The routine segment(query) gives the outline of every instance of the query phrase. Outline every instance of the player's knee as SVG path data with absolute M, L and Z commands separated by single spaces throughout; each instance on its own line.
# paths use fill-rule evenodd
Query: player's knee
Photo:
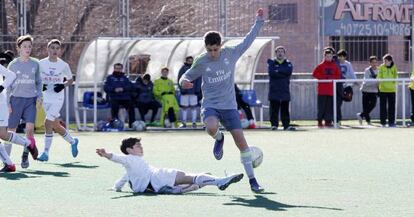
M 5 140 L 7 141 L 8 139 L 8 134 L 6 129 L 1 129 L 0 132 L 0 139 Z

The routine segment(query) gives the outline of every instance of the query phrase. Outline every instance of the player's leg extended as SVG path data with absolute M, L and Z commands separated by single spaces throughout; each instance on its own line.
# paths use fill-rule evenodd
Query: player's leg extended
M 31 141 L 19 135 L 14 132 L 8 132 L 6 127 L 4 126 L 0 126 L 0 137 L 2 140 L 17 144 L 29 149 L 30 151 L 33 147 Z M 6 164 L 14 167 L 14 165 L 9 156 L 3 144 L 1 144 L 0 151 L 0 153 Z
M 254 172 L 252 161 L 252 154 L 247 143 L 243 133 L 242 129 L 234 129 L 230 131 L 233 137 L 235 143 L 238 148 L 239 148 L 241 157 L 241 161 L 248 177 L 251 188 L 252 191 L 257 192 L 261 192 L 264 190 L 258 183 L 255 177 Z
M 217 186 L 220 190 L 225 190 L 230 184 L 235 183 L 239 181 L 243 178 L 243 174 L 238 174 L 232 175 L 228 177 L 222 178 L 206 174 L 189 175 L 184 172 L 180 171 L 178 171 L 176 176 L 175 185 L 174 183 L 175 186 L 188 184 L 187 185 L 195 184 L 199 186 L 199 187 L 203 187 L 209 185 Z

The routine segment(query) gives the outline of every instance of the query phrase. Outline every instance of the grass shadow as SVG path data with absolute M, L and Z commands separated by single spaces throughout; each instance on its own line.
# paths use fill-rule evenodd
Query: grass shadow
M 65 177 L 69 177 L 70 174 L 66 172 L 56 172 L 44 171 L 34 170 L 32 171 L 25 171 L 9 173 L 0 173 L 0 177 L 3 178 L 5 178 L 9 180 L 17 180 L 31 178 L 38 178 L 42 176 L 46 176 Z
M 149 197 L 158 196 L 158 194 L 152 193 L 142 193 L 126 192 L 117 192 L 120 193 L 125 193 L 125 195 L 113 197 L 110 199 L 119 199 L 133 197 L 139 196 L 143 197 L 141 196 Z
M 98 167 L 100 166 L 92 165 L 85 165 L 80 163 L 82 162 L 74 162 L 70 163 L 58 164 L 55 163 L 51 165 L 54 165 L 66 168 L 74 168 L 89 169 L 93 169 Z
M 257 208 L 261 208 L 272 211 L 287 211 L 287 209 L 294 208 L 304 208 L 319 209 L 332 210 L 339 211 L 343 211 L 343 209 L 317 206 L 292 205 L 286 204 L 271 200 L 264 196 L 260 195 L 255 195 L 255 199 L 247 199 L 240 197 L 234 197 L 230 203 L 225 203 L 222 205 L 239 206 L 252 207 Z

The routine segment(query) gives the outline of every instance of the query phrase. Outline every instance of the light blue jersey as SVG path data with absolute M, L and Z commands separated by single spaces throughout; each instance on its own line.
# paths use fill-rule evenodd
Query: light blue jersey
M 235 96 L 234 81 L 234 75 L 236 62 L 249 47 L 257 36 L 264 22 L 263 20 L 256 20 L 255 24 L 240 44 L 230 47 L 225 47 L 221 50 L 219 58 L 214 60 L 205 53 L 202 54 L 196 58 L 191 68 L 184 74 L 180 80 L 180 85 L 184 79 L 191 81 L 195 80 L 201 76 L 202 78 L 202 86 L 201 86 L 203 97 L 202 104 L 202 108 L 229 109 L 237 109 L 237 105 Z
M 39 97 L 42 95 L 42 83 L 39 70 L 39 61 L 34 58 L 30 58 L 27 62 L 23 62 L 20 58 L 16 58 L 8 65 L 8 69 L 14 72 L 17 76 L 13 83 L 10 87 L 9 93 L 11 96 L 18 97 L 28 98 Z

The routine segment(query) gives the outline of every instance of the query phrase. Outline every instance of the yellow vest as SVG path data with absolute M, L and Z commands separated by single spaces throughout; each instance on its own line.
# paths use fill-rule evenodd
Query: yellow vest
M 397 69 L 396 65 L 394 64 L 391 68 L 387 68 L 384 64 L 381 64 L 379 67 L 378 72 L 379 70 L 377 78 L 379 79 L 383 79 L 398 78 Z M 379 82 L 379 88 L 380 92 L 389 93 L 395 93 L 396 91 L 396 81 L 381 81 L 383 82 Z

